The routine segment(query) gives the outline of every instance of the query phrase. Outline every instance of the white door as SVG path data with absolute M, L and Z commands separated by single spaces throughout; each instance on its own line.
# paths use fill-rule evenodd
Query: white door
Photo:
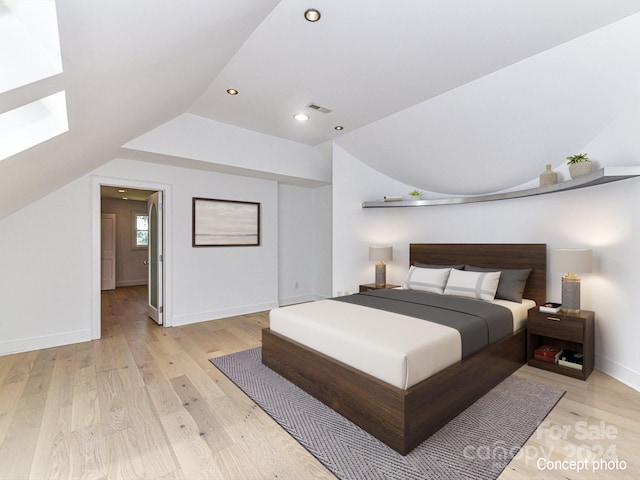
M 116 288 L 116 214 L 105 213 L 101 215 L 101 290 L 112 290 Z
M 148 197 L 147 202 L 148 206 L 149 224 L 148 270 L 148 316 L 152 318 L 159 326 L 163 324 L 163 232 L 163 215 L 162 192 L 156 192 Z

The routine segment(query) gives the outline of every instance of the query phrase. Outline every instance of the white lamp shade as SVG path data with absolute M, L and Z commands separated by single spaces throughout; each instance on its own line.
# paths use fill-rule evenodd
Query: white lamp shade
M 378 262 L 379 261 L 391 261 L 393 256 L 392 247 L 369 247 L 369 260 Z
M 592 271 L 592 249 L 563 249 L 552 249 L 550 255 L 550 262 L 552 271 L 567 273 L 588 273 Z

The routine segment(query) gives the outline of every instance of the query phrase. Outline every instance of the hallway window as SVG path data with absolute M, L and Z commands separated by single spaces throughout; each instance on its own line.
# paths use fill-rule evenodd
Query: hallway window
M 134 246 L 137 248 L 146 248 L 149 243 L 149 227 L 148 214 L 136 213 L 134 216 L 134 228 L 135 226 L 134 235 L 135 233 L 134 242 Z

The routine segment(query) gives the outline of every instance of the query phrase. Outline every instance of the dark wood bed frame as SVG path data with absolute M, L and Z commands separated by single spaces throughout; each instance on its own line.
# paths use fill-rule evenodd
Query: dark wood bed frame
M 267 328 L 262 333 L 262 362 L 403 455 L 410 451 L 526 362 L 525 327 L 406 390 L 395 387 L 271 331 Z M 539 304 L 546 302 L 547 253 L 545 244 L 410 244 L 410 264 L 417 262 L 441 265 L 465 264 L 493 268 L 533 268 L 523 295 Z

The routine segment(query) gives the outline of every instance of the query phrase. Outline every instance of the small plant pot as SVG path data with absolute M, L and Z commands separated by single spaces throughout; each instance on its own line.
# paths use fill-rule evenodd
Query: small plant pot
M 572 179 L 582 176 L 586 175 L 592 172 L 593 162 L 582 162 L 571 164 L 569 166 L 569 172 Z

